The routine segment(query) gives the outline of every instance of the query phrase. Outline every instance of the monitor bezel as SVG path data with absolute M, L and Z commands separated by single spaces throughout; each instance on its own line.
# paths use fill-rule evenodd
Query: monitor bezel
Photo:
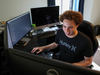
M 36 64 L 33 63 L 33 64 L 30 62 L 24 61 L 19 61 L 19 59 L 13 57 L 16 56 L 22 58 L 26 60 L 26 59 L 32 61 L 39 63 L 40 63 L 40 65 L 44 64 L 52 67 L 50 68 L 48 68 L 46 72 L 45 70 L 45 74 L 49 69 L 54 69 L 55 70 L 59 73 L 60 72 L 56 70 L 58 69 L 53 68 L 55 67 L 59 69 L 61 69 L 65 70 L 69 72 L 72 71 L 70 72 L 75 72 L 79 74 L 79 75 L 83 75 L 94 74 L 92 75 L 96 74 L 99 75 L 100 73 L 99 71 L 92 70 L 87 68 L 74 65 L 73 65 L 69 63 L 57 60 L 43 57 L 38 55 L 33 54 L 23 51 L 15 49 L 12 49 L 8 48 L 7 51 L 9 59 L 9 61 L 12 67 L 13 72 L 16 72 L 13 70 L 16 70 L 16 67 L 13 66 L 16 65 L 18 62 L 21 66 L 22 65 L 22 66 L 18 67 L 20 68 L 22 68 L 23 67 L 22 63 L 23 64 L 24 63 L 26 62 L 28 64 L 26 65 L 24 64 L 24 69 L 25 70 L 27 70 L 27 67 L 31 65 L 32 65 L 32 68 L 31 66 L 28 71 L 31 71 L 33 66 L 33 69 L 34 69 L 34 64 L 36 67 Z M 42 73 L 43 73 L 43 67 L 40 67 L 39 68 L 37 64 L 37 67 L 35 70 L 38 70 L 38 68 L 41 69 L 40 68 L 42 69 L 42 71 L 41 70 L 38 72 Z M 17 71 L 18 69 L 18 68 L 17 66 Z

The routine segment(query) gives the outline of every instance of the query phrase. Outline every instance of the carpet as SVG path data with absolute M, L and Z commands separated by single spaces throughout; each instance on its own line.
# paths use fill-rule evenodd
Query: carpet
M 93 57 L 93 62 L 95 62 L 99 67 L 100 65 L 100 45 L 98 49 L 96 52 Z

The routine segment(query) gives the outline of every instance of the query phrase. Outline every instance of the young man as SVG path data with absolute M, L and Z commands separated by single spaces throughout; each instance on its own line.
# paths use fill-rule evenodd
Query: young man
M 45 49 L 53 49 L 59 46 L 60 50 L 59 52 L 58 59 L 63 61 L 71 63 L 75 65 L 87 67 L 88 66 L 92 63 L 93 47 L 91 41 L 88 36 L 87 36 L 81 32 L 77 30 L 77 27 L 82 23 L 83 17 L 81 13 L 79 12 L 74 11 L 70 10 L 69 11 L 65 11 L 61 16 L 60 14 L 60 21 L 63 22 L 63 29 L 58 30 L 55 40 L 55 42 L 45 46 L 33 48 L 34 49 L 30 52 L 34 53 L 36 50 L 40 50 L 36 53 L 39 53 L 43 51 Z

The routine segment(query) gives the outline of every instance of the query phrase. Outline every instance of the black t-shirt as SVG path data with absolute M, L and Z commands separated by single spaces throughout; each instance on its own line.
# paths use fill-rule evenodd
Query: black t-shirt
M 58 30 L 55 40 L 55 43 L 59 44 L 60 50 L 59 54 L 60 52 L 59 56 L 60 60 L 71 63 L 78 62 L 82 60 L 84 60 L 84 56 L 89 57 L 91 57 L 93 54 L 93 48 L 92 43 L 89 37 L 87 36 L 83 33 L 79 31 L 78 32 L 77 36 L 76 36 L 73 38 L 68 38 L 65 34 L 61 28 L 60 30 Z

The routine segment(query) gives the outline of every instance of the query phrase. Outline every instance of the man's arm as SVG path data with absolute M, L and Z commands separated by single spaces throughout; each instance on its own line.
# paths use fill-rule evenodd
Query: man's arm
M 74 65 L 86 67 L 91 65 L 92 61 L 92 57 L 85 57 L 84 55 L 84 60 L 80 61 L 81 62 L 71 63 Z
M 58 43 L 57 45 L 55 42 L 50 44 L 42 47 L 44 47 L 44 49 L 53 49 L 57 47 L 58 47 Z

